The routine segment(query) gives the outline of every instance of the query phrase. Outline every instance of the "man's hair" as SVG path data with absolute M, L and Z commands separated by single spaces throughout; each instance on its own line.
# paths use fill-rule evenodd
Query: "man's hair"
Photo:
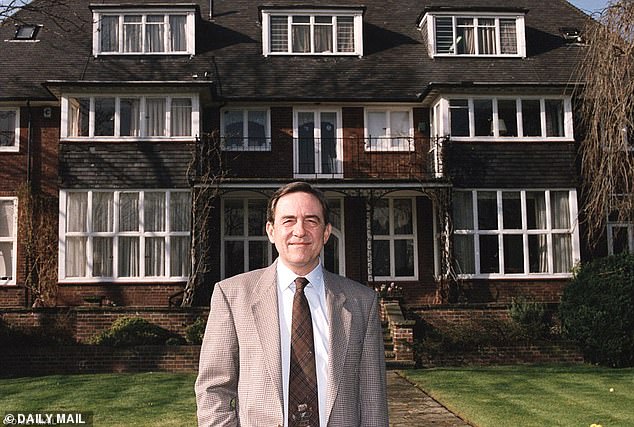
M 269 200 L 267 210 L 267 221 L 274 224 L 275 211 L 278 200 L 282 197 L 289 194 L 298 192 L 310 194 L 311 195 L 318 199 L 322 207 L 324 223 L 326 225 L 330 223 L 330 209 L 326 197 L 322 191 L 305 182 L 297 181 L 285 185 L 281 187 L 273 194 Z

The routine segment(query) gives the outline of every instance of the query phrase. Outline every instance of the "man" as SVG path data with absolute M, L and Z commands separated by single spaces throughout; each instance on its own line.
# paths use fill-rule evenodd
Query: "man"
M 319 255 L 330 235 L 329 209 L 323 193 L 306 183 L 296 181 L 281 188 L 269 200 L 266 229 L 269 239 L 276 247 L 279 257 L 271 266 L 230 278 L 216 284 L 211 301 L 210 313 L 201 350 L 199 372 L 195 387 L 198 407 L 198 421 L 200 426 L 278 426 L 291 427 L 296 425 L 353 427 L 358 426 L 388 426 L 385 373 L 382 333 L 379 320 L 377 294 L 370 288 L 322 269 Z M 296 343 L 296 308 L 301 305 L 300 301 L 309 301 L 305 309 L 310 311 L 308 325 L 312 325 L 310 344 L 308 368 L 297 368 L 300 353 Z M 309 397 L 297 399 L 294 382 L 303 374 L 315 380 L 307 379 L 301 393 L 312 388 L 316 391 L 316 402 Z

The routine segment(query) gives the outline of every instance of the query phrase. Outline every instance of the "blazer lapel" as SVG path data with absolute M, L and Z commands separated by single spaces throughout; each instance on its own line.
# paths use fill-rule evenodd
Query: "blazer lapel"
M 277 262 L 275 262 L 265 270 L 256 285 L 257 291 L 253 299 L 252 310 L 259 340 L 264 356 L 268 374 L 272 381 L 277 391 L 280 407 L 283 407 L 282 371 L 281 362 L 281 352 L 278 305 L 277 290 L 276 267 Z
M 330 326 L 329 348 L 330 360 L 328 377 L 327 414 L 326 424 L 327 424 L 335 401 L 343 374 L 343 370 L 350 336 L 351 316 L 350 310 L 345 306 L 346 296 L 343 291 L 341 283 L 336 276 L 330 274 L 324 270 L 324 281 L 326 293 L 326 301 L 328 312 L 328 318 Z

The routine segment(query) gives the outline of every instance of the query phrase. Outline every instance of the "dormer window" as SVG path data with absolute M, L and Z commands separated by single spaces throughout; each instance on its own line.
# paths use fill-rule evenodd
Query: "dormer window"
M 35 40 L 38 32 L 41 26 L 36 25 L 24 24 L 16 26 L 16 30 L 14 40 L 22 40 L 24 41 Z
M 427 13 L 421 22 L 420 29 L 426 32 L 430 57 L 444 56 L 502 56 L 525 57 L 526 53 L 524 26 L 524 16 L 515 14 L 464 14 L 443 12 Z
M 361 56 L 363 52 L 362 35 L 362 10 L 333 10 L 321 9 L 317 11 L 313 10 L 287 10 L 268 9 L 262 10 L 263 34 L 263 55 L 356 55 Z
M 93 50 L 95 55 L 114 54 L 188 54 L 193 55 L 195 51 L 194 21 L 194 10 L 179 9 L 175 10 L 153 10 L 149 11 L 137 10 L 116 11 L 108 10 L 95 12 Z

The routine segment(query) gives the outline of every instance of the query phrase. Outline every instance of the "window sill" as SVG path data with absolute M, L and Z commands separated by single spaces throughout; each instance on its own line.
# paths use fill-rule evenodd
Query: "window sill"
M 556 274 L 546 273 L 535 273 L 531 274 L 485 274 L 475 275 L 461 274 L 457 275 L 457 278 L 463 280 L 512 280 L 518 279 L 535 280 L 569 279 L 573 277 L 573 273 L 560 273 Z
M 103 136 L 98 137 L 66 137 L 60 138 L 60 142 L 87 142 L 91 143 L 100 142 L 116 142 L 120 143 L 133 142 L 196 142 L 196 136 L 176 136 L 146 137 L 125 137 Z
M 0 147 L 0 153 L 15 153 L 19 152 L 19 146 L 13 146 L 9 147 Z
M 81 285 L 104 284 L 147 284 L 170 283 L 180 283 L 188 281 L 188 277 L 146 277 L 142 278 L 138 277 L 132 278 L 108 278 L 102 277 L 96 278 L 76 278 L 73 277 L 69 278 L 59 279 L 59 285 Z
M 464 137 L 460 137 L 450 136 L 449 139 L 456 142 L 494 142 L 517 143 L 530 143 L 553 142 L 568 142 L 573 143 L 575 142 L 574 138 L 564 137 L 500 137 L 486 136 Z

